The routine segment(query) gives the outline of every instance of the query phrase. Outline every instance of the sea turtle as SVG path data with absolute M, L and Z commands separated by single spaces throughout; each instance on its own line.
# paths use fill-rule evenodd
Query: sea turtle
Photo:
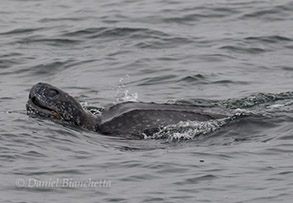
M 231 116 L 229 113 L 211 109 L 206 107 L 200 106 L 169 104 L 146 103 L 138 102 L 126 102 L 117 104 L 111 107 L 107 110 L 103 111 L 101 115 L 94 115 L 83 109 L 81 105 L 73 96 L 49 84 L 40 82 L 33 86 L 30 92 L 26 106 L 28 115 L 33 115 L 61 120 L 71 124 L 107 135 L 120 136 L 135 136 L 139 138 L 150 135 L 156 132 L 161 128 L 165 126 L 178 123 L 181 121 L 209 121 L 209 120 L 225 118 Z

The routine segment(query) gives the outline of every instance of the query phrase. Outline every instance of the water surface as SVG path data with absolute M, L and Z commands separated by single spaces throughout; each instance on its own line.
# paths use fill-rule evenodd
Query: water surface
M 3 0 L 0 9 L 0 130 L 1 202 L 108 202 L 291 202 L 293 189 L 292 181 L 292 148 L 293 144 L 292 113 L 293 39 L 292 35 L 293 5 L 290 0 L 272 1 L 232 1 L 226 0 L 204 1 L 161 1 L 157 0 L 145 1 L 118 0 L 100 1 L 88 0 L 84 1 L 68 0 L 61 1 Z M 208 131 L 213 124 L 183 123 L 166 129 L 154 139 L 134 140 L 105 136 L 46 120 L 27 117 L 25 105 L 31 86 L 40 81 L 45 81 L 69 92 L 86 106 L 108 107 L 118 102 L 132 100 L 148 102 L 198 104 L 242 112 L 240 117 Z M 111 183 L 110 187 L 29 187 L 30 180 L 51 181 L 70 179 L 78 181 L 103 180 Z M 179 136 L 187 139 L 174 139 Z

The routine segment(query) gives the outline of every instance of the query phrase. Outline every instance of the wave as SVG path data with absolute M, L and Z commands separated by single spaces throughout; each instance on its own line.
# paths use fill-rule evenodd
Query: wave
M 238 117 L 241 116 L 241 112 L 234 115 L 234 116 L 222 119 L 219 119 L 201 122 L 195 121 L 179 122 L 178 124 L 165 126 L 157 132 L 155 133 L 151 136 L 146 136 L 145 139 L 166 139 L 168 142 L 184 140 L 190 140 L 202 135 L 206 135 L 216 131 L 217 130 L 218 130 L 222 127 L 228 124 Z
M 67 37 L 76 37 L 74 36 L 81 37 L 85 37 L 90 39 L 93 38 L 100 38 L 104 37 L 107 38 L 120 37 L 127 36 L 132 38 L 157 37 L 164 37 L 169 36 L 167 33 L 155 30 L 153 30 L 146 28 L 141 28 L 121 27 L 97 27 L 95 28 L 87 28 L 74 31 L 63 34 L 62 36 Z
M 254 18 L 252 19 L 259 19 L 269 21 L 274 21 L 288 19 L 288 16 L 290 16 L 293 10 L 293 3 L 291 2 L 281 5 L 277 5 L 267 8 L 269 7 L 263 7 L 263 8 L 251 11 L 248 12 L 242 15 L 241 15 L 240 19 L 244 19 L 243 20 Z
M 266 94 L 262 93 L 239 99 L 217 100 L 204 100 L 202 99 L 174 101 L 171 103 L 180 104 L 185 104 L 203 106 L 207 108 L 220 107 L 221 109 L 234 110 L 234 114 L 230 117 L 202 122 L 194 121 L 183 122 L 173 125 L 169 125 L 162 128 L 157 133 L 145 138 L 148 139 L 164 139 L 168 142 L 184 140 L 192 140 L 199 137 L 212 134 L 214 132 L 218 131 L 234 122 L 239 122 L 234 128 L 239 128 L 239 126 L 248 126 L 258 124 L 254 128 L 257 130 L 274 127 L 277 123 L 281 123 L 282 120 L 292 120 L 293 104 L 293 92 L 284 92 L 286 93 L 272 94 Z M 238 135 L 235 139 L 239 139 Z

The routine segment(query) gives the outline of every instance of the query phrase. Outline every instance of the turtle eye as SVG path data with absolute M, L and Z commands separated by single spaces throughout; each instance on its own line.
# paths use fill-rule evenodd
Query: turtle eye
M 47 96 L 50 97 L 54 97 L 60 93 L 56 90 L 54 89 L 49 89 L 47 92 Z

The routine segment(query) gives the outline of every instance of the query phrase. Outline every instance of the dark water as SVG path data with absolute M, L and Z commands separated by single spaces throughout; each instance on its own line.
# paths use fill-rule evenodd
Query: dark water
M 0 144 L 1 202 L 194 202 L 291 202 L 293 197 L 293 132 L 292 128 L 293 98 L 292 80 L 293 72 L 293 2 L 288 0 L 274 1 L 241 0 L 237 1 L 222 0 L 208 1 L 165 1 L 153 0 L 149 1 L 115 0 L 104 1 L 84 0 L 41 1 L 29 0 L 2 0 L 0 8 Z M 31 118 L 26 115 L 25 105 L 31 86 L 40 81 L 45 81 L 61 88 L 75 96 L 86 106 L 108 107 L 115 103 L 128 100 L 196 104 L 236 111 L 237 115 L 229 120 L 203 123 L 183 123 L 165 128 L 152 139 L 132 140 L 105 136 L 46 120 Z M 77 182 L 88 181 L 83 185 L 65 185 L 68 180 Z M 50 185 L 36 186 L 36 180 Z M 99 185 L 92 186 L 88 183 L 98 181 Z

